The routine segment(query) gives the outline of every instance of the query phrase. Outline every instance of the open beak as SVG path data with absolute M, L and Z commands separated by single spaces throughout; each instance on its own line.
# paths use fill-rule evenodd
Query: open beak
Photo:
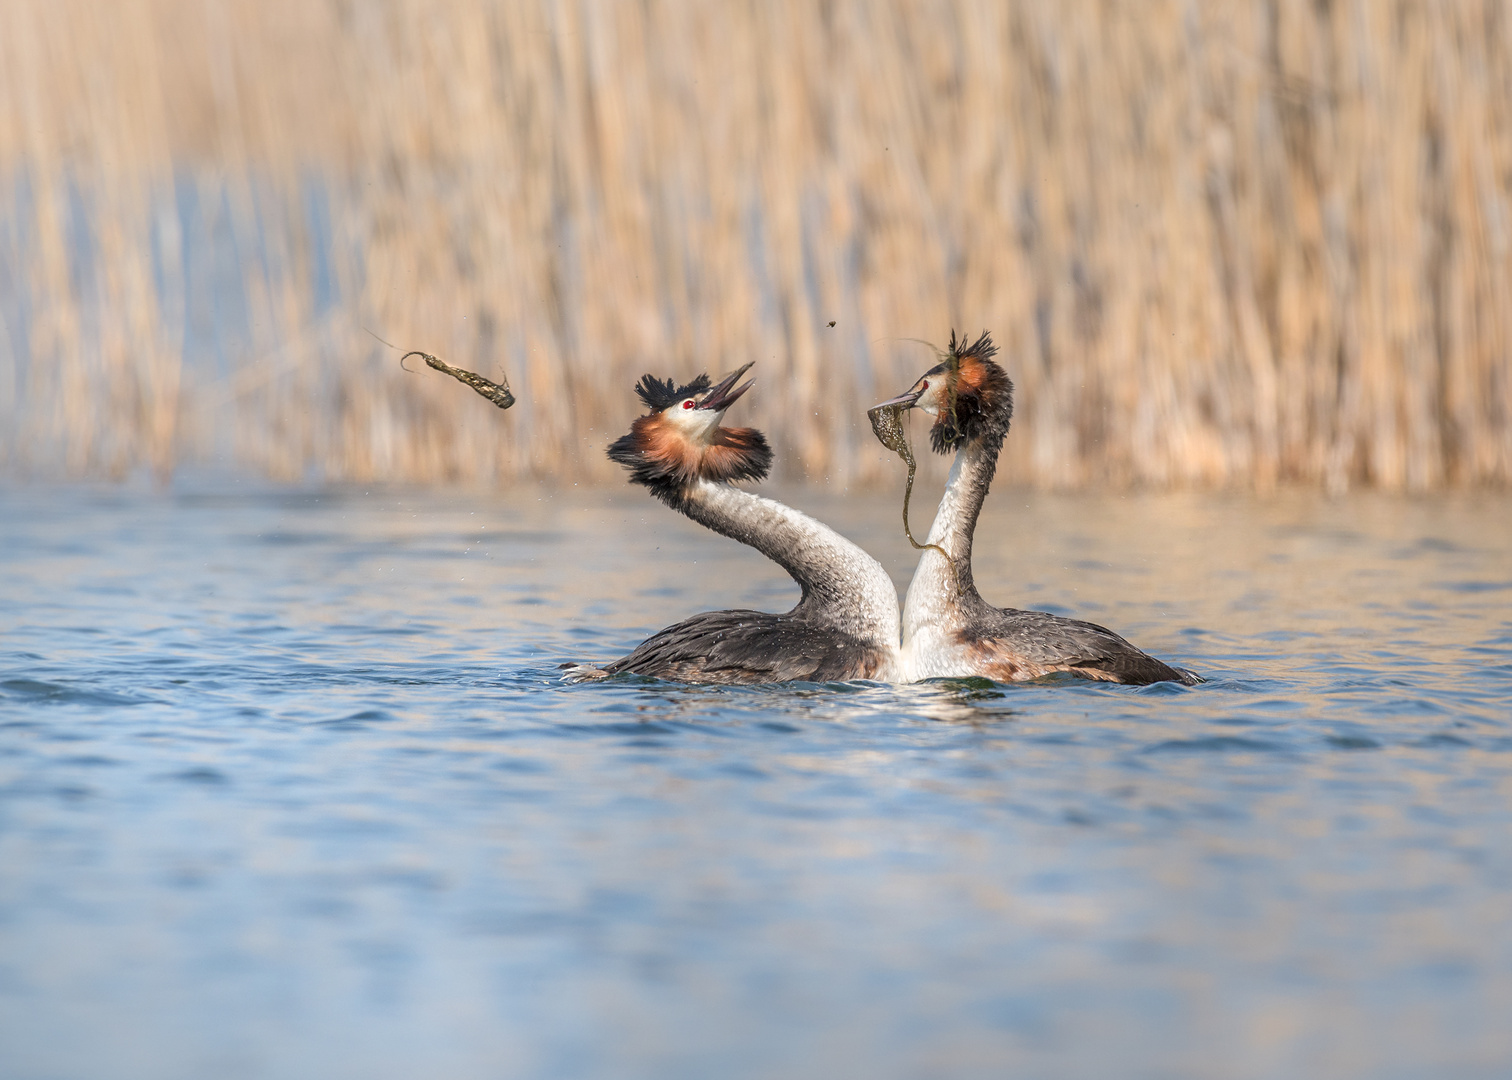
M 749 381 L 735 389 L 735 385 L 743 374 L 752 367 L 754 362 L 748 362 L 705 393 L 698 405 L 698 409 L 723 411 L 729 407 L 753 385 L 754 380 Z
M 902 395 L 878 404 L 869 411 L 890 407 L 912 408 L 923 394 L 924 390 L 920 388 L 911 390 Z

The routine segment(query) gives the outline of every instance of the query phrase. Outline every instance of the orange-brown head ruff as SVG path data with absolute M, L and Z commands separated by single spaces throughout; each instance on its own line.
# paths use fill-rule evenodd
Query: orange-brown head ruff
M 876 406 L 873 411 L 884 408 L 921 408 L 937 417 L 930 434 L 932 448 L 940 454 L 957 450 L 963 443 L 991 435 L 1006 436 L 1012 413 L 1012 385 L 1006 373 L 993 359 L 997 350 L 986 331 L 969 345 L 952 331 L 949 347 L 940 363 L 924 373 L 906 393 Z
M 956 450 L 965 442 L 981 438 L 992 427 L 1006 433 L 1012 414 L 1012 383 L 1004 370 L 993 360 L 998 350 L 986 331 L 968 346 L 963 338 L 959 344 L 954 329 L 944 362 L 936 368 L 946 379 L 945 401 L 931 430 L 931 446 L 935 452 L 943 454 Z
M 754 428 L 724 428 L 718 423 L 723 413 L 751 384 L 732 389 L 738 378 L 752 365 L 748 364 L 712 388 L 706 374 L 681 387 L 646 374 L 635 389 L 650 411 L 634 421 L 630 432 L 610 445 L 608 457 L 631 470 L 630 481 L 647 487 L 661 500 L 675 505 L 686 488 L 699 479 L 722 482 L 764 479 L 769 471 L 773 455 L 762 433 Z

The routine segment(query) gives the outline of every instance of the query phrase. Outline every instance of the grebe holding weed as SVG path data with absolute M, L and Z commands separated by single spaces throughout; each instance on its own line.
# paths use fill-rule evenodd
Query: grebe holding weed
M 761 480 L 768 474 L 773 454 L 760 430 L 720 426 L 725 412 L 751 385 L 734 386 L 752 364 L 747 364 L 714 387 L 706 374 L 681 387 L 646 374 L 634 389 L 649 411 L 609 448 L 609 457 L 630 470 L 630 482 L 647 487 L 655 497 L 699 524 L 755 548 L 784 568 L 803 590 L 799 604 L 785 614 L 738 610 L 701 613 L 658 632 L 624 657 L 600 668 L 575 667 L 568 678 L 596 678 L 623 672 L 693 683 L 748 684 L 787 681 L 896 680 L 901 630 L 897 592 L 881 563 L 826 525 L 790 507 L 736 487 L 735 482 Z
M 904 603 L 900 680 L 911 681 L 935 677 L 981 676 L 1004 682 L 1027 680 L 1055 672 L 1068 672 L 1088 679 L 1133 684 L 1173 681 L 1191 685 L 1201 680 L 1194 673 L 1172 667 L 1144 653 L 1116 633 L 1100 625 L 1041 612 L 996 608 L 983 601 L 973 581 L 971 559 L 974 532 L 1010 423 L 1013 408 L 1011 380 L 993 358 L 997 351 L 986 332 L 969 345 L 953 333 L 944 361 L 923 374 L 908 392 L 875 408 L 919 408 L 936 418 L 929 435 L 935 452 L 956 454 L 937 513 Z

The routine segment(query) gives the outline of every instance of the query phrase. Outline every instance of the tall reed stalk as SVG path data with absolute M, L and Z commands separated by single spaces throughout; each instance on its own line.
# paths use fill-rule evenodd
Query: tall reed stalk
M 1047 485 L 1368 485 L 1411 491 L 1512 481 L 1512 12 L 1502 0 L 1417 4 L 1303 0 L 1008 3 L 941 0 L 753 3 L 428 0 L 4 0 L 0 21 L 0 459 L 9 472 L 121 473 L 219 455 L 281 476 L 413 480 L 606 479 L 613 473 L 600 450 L 634 415 L 630 383 L 645 370 L 682 376 L 756 360 L 760 384 L 744 415 L 770 432 L 786 474 L 849 484 L 893 475 L 891 457 L 871 440 L 864 409 L 905 386 L 931 359 L 912 339 L 993 329 L 1021 402 L 1004 467 L 1011 478 Z M 405 374 L 364 328 L 487 374 L 505 371 L 521 403 L 502 415 L 443 377 Z

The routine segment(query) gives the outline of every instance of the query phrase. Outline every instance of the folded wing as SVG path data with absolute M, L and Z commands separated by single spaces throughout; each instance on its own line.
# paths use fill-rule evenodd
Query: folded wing
M 876 677 L 884 668 L 888 658 L 878 648 L 859 639 L 785 615 L 749 610 L 730 610 L 698 614 L 658 632 L 626 656 L 604 667 L 609 674 L 628 672 L 678 681 L 717 684 L 756 684 L 799 680 L 824 682 Z

